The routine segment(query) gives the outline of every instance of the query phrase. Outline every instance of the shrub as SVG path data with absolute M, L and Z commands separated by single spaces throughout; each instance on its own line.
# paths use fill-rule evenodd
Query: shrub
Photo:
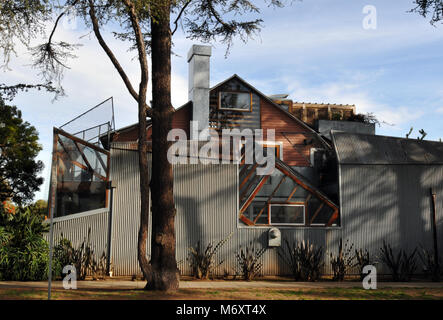
M 356 262 L 354 266 L 358 267 L 360 276 L 360 278 L 362 281 L 365 275 L 363 272 L 364 267 L 368 265 L 371 265 L 372 261 L 371 261 L 369 252 L 367 249 L 364 251 L 361 249 L 357 250 L 356 248 L 355 251 L 355 256 Z
M 219 241 L 215 246 L 211 243 L 207 245 L 204 250 L 202 246 L 200 241 L 198 241 L 195 247 L 189 248 L 189 253 L 188 262 L 189 260 L 193 276 L 198 279 L 208 279 L 211 274 L 212 274 L 214 269 L 219 266 L 224 262 L 223 260 L 217 263 L 215 261 L 215 255 L 220 248 L 226 243 L 233 233 L 232 233 L 227 237 Z
M 15 211 L 5 210 L 3 204 L 0 204 L 0 280 L 7 280 L 23 281 L 32 280 L 42 280 L 47 279 L 49 252 L 48 243 L 43 237 L 43 233 L 48 231 L 48 226 L 43 225 L 43 217 L 32 213 L 29 208 L 17 208 Z M 59 264 L 54 263 L 54 270 L 60 270 Z
M 105 252 L 104 251 L 98 261 L 96 260 L 95 255 L 90 242 L 90 236 L 91 230 L 89 227 L 87 236 L 78 248 L 74 248 L 69 240 L 63 237 L 54 248 L 54 260 L 58 262 L 62 267 L 68 265 L 73 265 L 76 270 L 78 280 L 84 280 L 87 275 L 91 275 L 93 279 L 104 278 L 106 275 L 106 261 L 107 261 Z M 61 271 L 61 268 L 57 275 L 62 276 Z
M 330 254 L 331 260 L 331 264 L 333 272 L 333 280 L 343 281 L 346 274 L 354 265 L 353 263 L 354 259 L 354 255 L 352 253 L 353 248 L 353 244 L 349 245 L 349 240 L 346 241 L 344 248 L 343 247 L 343 243 L 341 238 L 339 244 L 338 256 L 333 256 L 333 253 Z
M 428 250 L 421 246 L 421 253 L 419 250 L 418 254 L 421 261 L 426 275 L 431 277 L 431 280 L 436 282 L 440 281 L 440 276 L 442 271 L 441 264 L 442 264 L 441 260 L 436 263 L 436 261 L 435 256 L 433 250 L 432 252 Z
M 278 249 L 278 254 L 281 258 L 290 268 L 293 276 L 296 281 L 315 281 L 319 279 L 320 275 L 320 270 L 323 265 L 322 256 L 323 251 L 322 247 L 316 247 L 312 244 L 306 243 L 303 240 L 300 244 L 294 241 L 291 245 L 286 238 L 284 241 L 285 246 Z
M 262 256 L 267 249 L 264 247 L 260 249 L 256 249 L 252 242 L 244 248 L 246 249 L 241 248 L 236 254 L 236 257 L 238 264 L 239 271 L 238 272 L 243 278 L 243 279 L 248 281 L 253 280 L 256 276 L 260 274 L 263 265 L 260 260 Z
M 390 270 L 393 281 L 410 281 L 411 278 L 417 267 L 415 257 L 417 250 L 416 248 L 409 256 L 402 248 L 395 256 L 391 247 L 383 241 L 383 246 L 384 247 L 380 248 L 381 255 L 380 259 Z

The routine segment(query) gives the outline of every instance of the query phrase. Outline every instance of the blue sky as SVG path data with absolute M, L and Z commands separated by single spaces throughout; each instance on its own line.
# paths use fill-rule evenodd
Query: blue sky
M 412 0 L 381 1 L 367 0 L 303 0 L 281 9 L 263 8 L 261 16 L 265 22 L 261 34 L 246 44 L 236 40 L 226 59 L 224 45 L 214 42 L 211 60 L 211 86 L 236 73 L 265 94 L 287 93 L 295 101 L 355 104 L 358 112 L 372 112 L 382 121 L 389 123 L 375 129 L 379 135 L 404 136 L 413 125 L 415 138 L 422 127 L 429 134 L 425 139 L 434 140 L 443 139 L 443 25 L 431 26 L 429 20 L 408 11 L 414 6 Z M 11 102 L 23 110 L 23 117 L 38 129 L 43 150 L 38 157 L 45 162 L 46 168 L 42 174 L 46 181 L 34 199 L 47 198 L 51 155 L 52 127 L 60 125 L 110 96 L 114 97 L 116 124 L 117 128 L 137 122 L 137 103 L 130 97 L 113 67 L 92 36 L 81 37 L 87 33 L 81 24 L 66 20 L 57 34 L 57 39 L 84 44 L 77 52 L 78 58 L 72 61 L 63 81 L 67 95 L 52 103 L 53 95 L 40 92 L 22 93 Z M 172 58 L 172 97 L 174 106 L 178 107 L 187 101 L 187 71 L 186 54 L 193 42 L 177 32 L 174 40 L 176 56 Z M 25 82 L 36 82 L 37 72 L 29 67 L 31 61 L 29 55 L 21 49 L 10 65 L 11 71 L 2 72 L 2 82 L 8 83 Z M 108 31 L 105 36 L 126 69 L 136 88 L 139 76 L 134 52 L 127 52 L 127 45 L 112 39 Z M 368 30 L 363 29 L 362 22 L 366 15 L 362 9 L 367 5 L 373 5 L 377 10 L 377 28 Z

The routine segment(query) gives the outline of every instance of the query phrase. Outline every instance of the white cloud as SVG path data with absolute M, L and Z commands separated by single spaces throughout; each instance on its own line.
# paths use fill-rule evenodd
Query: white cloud
M 336 82 L 327 82 L 322 84 L 306 86 L 300 79 L 289 77 L 285 77 L 279 80 L 285 84 L 290 98 L 295 101 L 304 102 L 342 104 L 347 104 L 356 105 L 356 113 L 373 113 L 379 121 L 394 125 L 392 129 L 399 129 L 404 125 L 423 116 L 424 112 L 413 107 L 398 105 L 389 105 L 381 101 L 374 99 L 371 94 L 365 87 L 369 82 L 376 81 L 377 77 L 384 73 L 376 71 L 372 74 L 368 74 L 364 77 L 358 74 L 354 77 L 350 77 L 350 81 L 346 80 L 340 80 Z

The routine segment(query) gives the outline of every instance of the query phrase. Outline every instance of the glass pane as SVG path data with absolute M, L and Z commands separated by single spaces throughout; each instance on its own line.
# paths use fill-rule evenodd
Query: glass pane
M 311 225 L 326 225 L 329 221 L 334 211 L 333 209 L 325 204 L 323 206 L 315 218 L 313 217 L 315 219 L 310 218 L 310 222 L 312 219 Z M 314 212 L 311 212 L 311 216 L 312 214 L 313 216 L 318 209 Z
M 270 208 L 271 212 L 270 211 L 271 219 L 271 224 L 291 224 L 304 225 L 305 221 L 304 206 L 302 205 L 298 205 L 276 204 L 271 204 Z
M 59 134 L 59 141 L 56 148 L 58 160 L 57 167 L 56 211 L 54 216 L 59 217 L 106 207 L 106 181 L 107 176 L 106 171 L 103 165 L 107 163 L 107 155 L 91 148 L 84 146 L 81 142 L 77 142 L 78 146 L 71 139 Z M 86 158 L 87 162 L 83 160 Z
M 221 92 L 220 95 L 220 108 L 223 109 L 236 109 L 248 111 L 251 109 L 251 97 L 250 93 L 239 93 L 225 92 Z
M 254 221 L 260 213 L 263 209 L 263 211 L 258 219 L 257 218 L 256 224 L 259 225 L 267 225 L 269 224 L 268 219 L 268 211 L 267 207 L 266 202 L 262 201 L 253 201 L 249 207 L 248 210 L 246 210 L 245 214 L 249 220 Z

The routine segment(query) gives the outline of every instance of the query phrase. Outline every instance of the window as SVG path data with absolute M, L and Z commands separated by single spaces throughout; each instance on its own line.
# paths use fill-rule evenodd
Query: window
M 265 201 L 254 201 L 249 208 L 249 214 L 248 218 L 252 221 L 255 221 L 256 226 L 257 225 L 269 225 L 268 217 L 267 206 Z
M 301 204 L 270 204 L 269 208 L 270 220 L 270 224 L 282 224 L 301 225 L 305 225 L 305 206 Z
M 248 112 L 252 112 L 252 93 L 248 92 L 219 92 L 219 110 L 230 110 Z
M 56 183 L 50 193 L 55 192 L 55 209 L 54 216 L 59 217 L 107 207 L 107 191 L 106 186 L 109 179 L 109 152 L 83 140 L 69 134 L 61 130 L 56 129 L 54 133 L 57 140 L 54 151 L 57 156 L 57 161 L 52 164 L 57 172 Z
M 264 156 L 267 156 L 268 151 L 273 152 L 274 152 L 275 157 L 281 160 L 282 160 L 281 153 L 281 144 L 277 144 L 263 143 L 264 152 Z

